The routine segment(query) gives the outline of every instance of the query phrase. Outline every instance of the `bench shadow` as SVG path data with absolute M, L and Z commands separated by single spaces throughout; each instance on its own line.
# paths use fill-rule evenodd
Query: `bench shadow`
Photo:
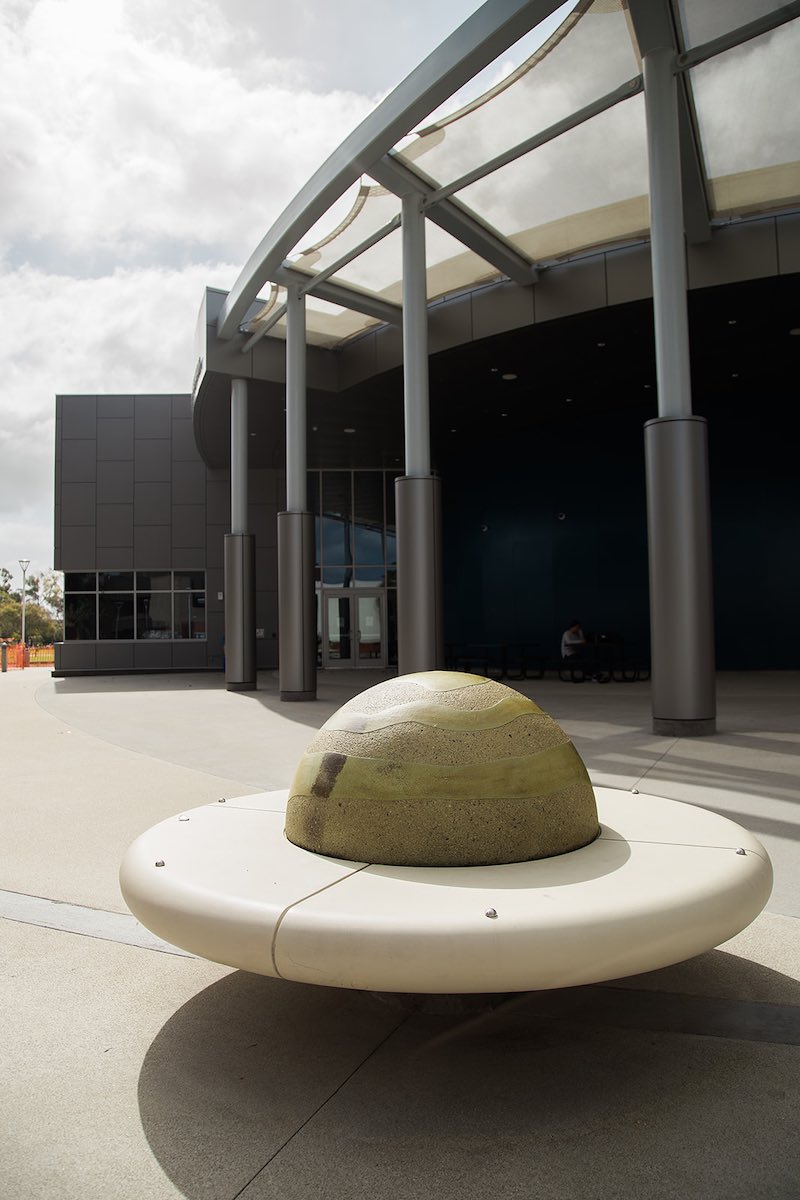
M 189 1200 L 242 1194 L 244 1200 L 266 1197 L 428 1197 L 434 1184 L 441 1200 L 474 1196 L 655 1197 L 704 1195 L 789 1197 L 800 1172 L 800 1146 L 793 1132 L 800 1019 L 800 982 L 725 951 L 713 950 L 674 968 L 606 985 L 509 996 L 477 1013 L 445 1004 L 436 1015 L 358 992 L 307 986 L 234 971 L 193 997 L 163 1026 L 148 1050 L 139 1075 L 138 1100 L 143 1130 L 160 1167 Z M 529 1190 L 534 1175 L 543 1190 Z

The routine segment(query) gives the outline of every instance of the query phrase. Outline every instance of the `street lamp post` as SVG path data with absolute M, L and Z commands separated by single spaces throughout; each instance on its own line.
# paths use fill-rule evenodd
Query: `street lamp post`
M 30 564 L 30 560 L 18 560 L 22 573 L 22 588 L 21 611 L 21 636 L 23 661 L 24 666 L 25 646 L 26 593 L 26 573 Z

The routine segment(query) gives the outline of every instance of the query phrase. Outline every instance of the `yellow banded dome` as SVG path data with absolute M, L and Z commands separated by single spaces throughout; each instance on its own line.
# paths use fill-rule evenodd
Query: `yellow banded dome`
M 316 853 L 360 862 L 425 866 L 473 866 L 518 862 L 562 854 L 592 842 L 599 829 L 594 793 L 581 757 L 559 725 L 528 698 L 496 681 L 469 674 L 433 671 L 402 676 L 370 688 L 343 705 L 319 730 L 299 763 L 289 793 L 285 831 L 290 842 Z

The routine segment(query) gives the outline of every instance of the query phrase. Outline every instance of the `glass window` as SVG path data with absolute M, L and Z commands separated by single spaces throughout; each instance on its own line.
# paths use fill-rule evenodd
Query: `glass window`
M 322 477 L 322 561 L 327 564 L 349 564 L 352 560 L 350 522 L 352 510 L 351 483 L 351 473 L 342 471 L 325 471 Z
M 134 636 L 134 599 L 133 594 L 117 593 L 101 593 L 99 597 L 98 609 L 99 617 L 99 639 L 104 640 L 131 640 Z
M 136 636 L 138 640 L 168 639 L 172 638 L 172 597 L 169 591 L 144 592 L 139 590 L 136 599 Z
M 65 640 L 96 640 L 97 634 L 96 595 L 66 593 L 64 601 L 64 634 Z
M 101 592 L 105 591 L 122 592 L 133 592 L 133 571 L 124 572 L 114 571 L 98 573 L 98 585 Z
M 204 640 L 206 636 L 205 607 L 205 592 L 176 592 L 174 598 L 175 615 L 174 620 L 174 637 L 179 640 L 183 639 Z
M 97 579 L 96 572 L 71 572 L 65 573 L 64 580 L 64 592 L 95 592 L 97 587 Z
M 392 566 L 396 565 L 396 517 L 395 494 L 395 483 L 398 473 L 388 472 L 385 475 L 386 525 L 386 564 Z
M 171 591 L 172 587 L 172 578 L 171 571 L 167 570 L 160 570 L 156 571 L 136 571 L 136 587 L 138 592 L 167 591 Z
M 356 563 L 365 564 L 384 564 L 384 513 L 382 472 L 356 471 L 354 475 L 354 558 Z
M 353 572 L 351 567 L 333 567 L 325 566 L 321 572 L 323 586 L 330 587 L 348 587 L 352 585 L 352 580 Z
M 383 587 L 385 582 L 385 573 L 382 563 L 380 566 L 364 567 L 356 567 L 353 572 L 356 585 L 363 587 L 369 586 L 378 587 Z
M 65 576 L 65 640 L 111 640 L 206 639 L 205 607 L 205 570 L 172 571 L 167 568 L 144 571 L 69 572 Z
M 308 492 L 307 497 L 308 509 L 314 516 L 315 538 L 315 565 L 319 565 L 321 561 L 321 546 L 320 495 L 320 476 L 318 471 L 310 471 L 307 475 L 307 484 Z
M 175 591 L 205 591 L 205 571 L 176 571 L 174 574 L 174 585 Z

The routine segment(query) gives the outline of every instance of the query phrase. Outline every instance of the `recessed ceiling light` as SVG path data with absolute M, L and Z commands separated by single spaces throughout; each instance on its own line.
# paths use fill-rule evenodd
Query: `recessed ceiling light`
M 503 412 L 499 415 L 504 418 L 508 416 L 507 412 Z
M 251 432 L 249 436 L 252 438 L 253 438 L 257 435 L 253 432 Z
M 318 427 L 317 425 L 313 425 L 311 430 L 315 432 L 318 431 Z
M 353 427 L 344 427 L 343 432 L 347 434 L 354 434 L 357 430 Z
M 452 433 L 458 432 L 456 428 L 451 428 L 450 431 Z
M 606 344 L 605 341 L 598 341 L 596 344 L 598 348 L 605 348 Z
M 800 327 L 794 327 L 796 328 L 791 328 L 789 332 L 790 336 L 800 336 Z
M 739 377 L 739 373 L 738 372 L 734 372 L 732 373 L 731 374 L 731 378 L 736 379 L 740 378 Z
M 491 367 L 493 368 L 490 368 L 491 373 L 499 373 L 499 369 L 495 367 Z
M 508 381 L 515 381 L 518 377 L 516 373 L 509 373 L 511 372 L 502 374 L 502 379 Z
M 643 385 L 643 386 L 645 390 L 650 390 L 652 386 L 649 382 Z
M 571 403 L 573 402 L 573 398 L 571 397 L 566 397 L 564 402 L 567 403 Z

